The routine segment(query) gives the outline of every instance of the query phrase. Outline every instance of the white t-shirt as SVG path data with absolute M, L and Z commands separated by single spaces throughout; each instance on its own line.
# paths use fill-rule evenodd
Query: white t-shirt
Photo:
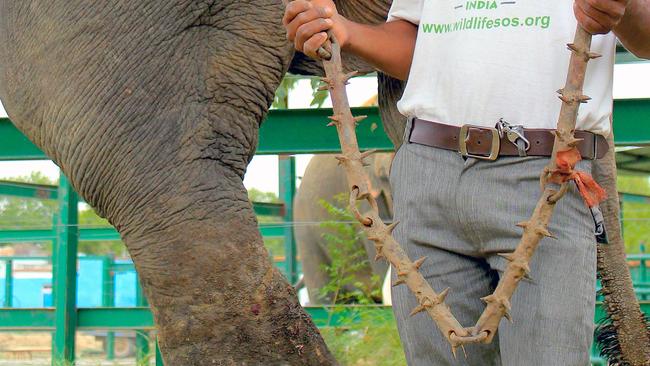
M 572 42 L 576 27 L 572 0 L 541 1 L 537 0 L 490 1 L 478 0 L 393 0 L 387 22 L 400 18 L 419 25 L 414 55 L 406 88 L 397 106 L 401 114 L 453 125 L 470 124 L 493 127 L 501 117 L 511 124 L 521 124 L 528 128 L 556 128 L 561 103 L 555 91 L 564 87 L 570 54 L 565 44 Z M 580 107 L 577 128 L 605 135 L 611 131 L 609 121 L 612 111 L 612 83 L 615 58 L 615 35 L 611 34 L 594 36 L 591 50 L 604 56 L 589 62 L 584 91 L 592 100 Z

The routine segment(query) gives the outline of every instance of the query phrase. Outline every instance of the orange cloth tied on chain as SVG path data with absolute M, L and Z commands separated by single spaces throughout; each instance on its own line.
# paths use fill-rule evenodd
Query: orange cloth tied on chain
M 593 207 L 606 198 L 606 193 L 588 173 L 574 170 L 575 165 L 582 159 L 579 151 L 576 147 L 565 151 L 558 151 L 556 159 L 557 170 L 551 174 L 550 181 L 557 184 L 561 184 L 571 180 L 575 181 L 582 197 L 588 207 Z

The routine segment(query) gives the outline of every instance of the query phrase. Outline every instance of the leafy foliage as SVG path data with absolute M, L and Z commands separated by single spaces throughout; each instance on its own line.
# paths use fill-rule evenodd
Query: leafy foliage
M 369 284 L 358 281 L 356 274 L 363 270 L 369 271 L 370 267 L 364 245 L 359 244 L 365 235 L 343 204 L 347 200 L 344 193 L 334 198 L 338 206 L 322 199 L 318 202 L 325 208 L 331 219 L 321 223 L 321 227 L 329 229 L 323 236 L 327 245 L 330 257 L 330 264 L 325 264 L 321 267 L 328 275 L 331 280 L 321 289 L 321 296 L 325 297 L 330 294 L 334 294 L 332 302 L 334 305 L 347 303 L 370 304 L 375 303 L 375 299 L 381 298 L 380 278 L 374 274 Z
M 56 211 L 56 202 L 51 200 L 26 199 L 18 197 L 0 196 L 0 230 L 33 229 L 46 229 L 51 227 L 53 223 L 53 215 Z M 46 176 L 39 172 L 33 172 L 28 176 L 23 176 L 9 179 L 12 181 L 48 185 L 52 185 L 56 184 Z
M 0 230 L 26 230 L 49 229 L 53 227 L 56 213 L 58 209 L 56 201 L 16 197 L 0 196 Z M 111 254 L 115 256 L 126 256 L 126 250 L 122 242 L 118 241 L 79 242 L 78 247 L 80 253 L 91 255 Z M 105 219 L 100 218 L 92 209 L 87 207 L 79 210 L 79 228 L 88 228 L 111 227 Z M 8 179 L 17 182 L 57 186 L 58 182 L 50 179 L 40 172 L 33 172 L 28 176 L 21 176 Z M 48 242 L 40 247 L 50 256 L 52 252 L 52 244 Z
M 639 202 L 630 202 L 624 201 L 622 204 L 623 213 L 622 222 L 623 235 L 626 247 L 626 252 L 630 254 L 643 252 L 642 247 L 645 247 L 646 252 L 650 251 L 650 225 L 648 225 L 650 218 L 650 204 Z M 650 196 L 650 180 L 645 176 L 621 175 L 617 181 L 619 191 L 629 193 Z
M 289 92 L 295 88 L 299 79 L 291 75 L 287 74 L 283 79 L 275 93 L 274 100 L 272 104 L 272 108 L 288 108 Z M 323 91 L 317 90 L 320 85 L 320 79 L 313 77 L 309 79 L 312 91 L 312 101 L 310 102 L 310 106 L 320 108 L 328 97 L 329 93 L 327 90 Z
M 369 284 L 357 281 L 354 274 L 361 270 L 369 270 L 369 265 L 364 246 L 358 244 L 365 234 L 345 207 L 346 194 L 335 196 L 334 204 L 324 200 L 319 201 L 329 214 L 330 219 L 321 223 L 322 227 L 329 229 L 324 235 L 329 251 L 331 263 L 322 267 L 328 273 L 330 280 L 321 290 L 321 295 L 334 294 L 332 299 L 333 307 L 329 308 L 328 326 L 321 330 L 328 346 L 342 365 L 367 365 L 388 366 L 407 365 L 401 345 L 394 318 L 374 309 L 360 308 L 352 310 L 342 304 L 359 304 L 368 305 L 375 304 L 377 299 L 381 298 L 381 279 L 374 274 Z M 338 318 L 345 327 L 332 327 L 334 318 Z
M 294 78 L 284 77 L 276 91 L 272 107 L 277 108 L 288 108 L 288 99 L 289 93 L 295 86 L 298 80 L 298 79 Z
M 275 203 L 281 202 L 278 197 L 274 192 L 265 192 L 258 190 L 260 189 L 253 188 L 249 189 L 248 188 L 248 192 L 249 200 L 252 202 Z
M 315 78 L 311 78 L 310 81 L 312 90 L 312 94 L 313 98 L 309 106 L 314 106 L 318 108 L 322 107 L 323 104 L 327 98 L 329 94 L 328 90 L 323 90 L 319 91 L 318 88 L 321 83 L 319 79 Z

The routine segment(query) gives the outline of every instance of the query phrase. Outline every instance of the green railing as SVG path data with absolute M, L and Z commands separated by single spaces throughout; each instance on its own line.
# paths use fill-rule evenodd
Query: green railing
M 52 227 L 34 230 L 0 230 L 0 243 L 51 241 L 53 250 L 52 262 L 53 294 L 53 308 L 45 313 L 30 313 L 36 316 L 33 321 L 23 322 L 26 313 L 19 309 L 11 308 L 13 296 L 13 264 L 16 260 L 28 258 L 1 258 L 7 261 L 5 272 L 6 281 L 2 313 L 0 320 L 0 331 L 13 323 L 13 313 L 24 329 L 38 329 L 38 318 L 49 316 L 53 318 L 52 362 L 58 364 L 60 360 L 73 362 L 75 358 L 75 336 L 85 312 L 78 312 L 76 306 L 77 246 L 79 241 L 121 240 L 114 228 L 79 228 L 77 207 L 80 201 L 65 176 L 61 174 L 59 187 L 10 182 L 0 182 L 0 195 L 5 195 L 36 199 L 49 199 L 58 201 L 58 211 Z M 277 204 L 269 203 L 254 203 L 254 210 L 259 215 L 281 217 L 280 223 L 264 224 L 260 225 L 260 231 L 265 238 L 283 238 L 285 251 L 284 259 L 278 266 L 288 279 L 295 283 L 298 278 L 298 264 L 295 253 L 295 243 L 289 223 L 293 220 L 291 206 L 295 192 L 295 157 L 282 157 L 279 168 L 280 183 L 283 187 L 281 195 L 285 202 Z M 136 355 L 139 363 L 143 361 L 149 352 L 146 330 L 138 329 L 136 333 Z M 108 326 L 107 340 L 107 358 L 113 359 L 114 335 Z M 111 307 L 115 296 L 109 291 L 104 291 L 102 297 L 102 306 Z M 124 265 L 106 263 L 105 271 L 125 269 Z M 137 305 L 148 306 L 139 286 L 138 287 Z M 110 274 L 104 272 L 102 287 L 111 286 Z M 128 314 L 131 309 L 127 308 L 122 311 Z
M 78 198 L 65 177 L 61 174 L 60 187 L 3 186 L 4 194 L 25 195 L 41 199 L 56 199 L 60 208 L 54 227 L 35 230 L 8 230 L 0 232 L 0 242 L 49 241 L 53 242 L 53 288 L 54 308 L 40 309 L 0 309 L 0 329 L 39 329 L 53 332 L 53 363 L 74 361 L 74 335 L 76 330 L 94 329 L 115 330 L 120 329 L 151 330 L 153 326 L 151 315 L 147 307 L 129 308 L 113 308 L 77 309 L 75 304 L 77 247 L 78 240 L 114 240 L 120 238 L 115 230 L 108 228 L 79 228 L 76 209 Z M 328 108 L 321 109 L 272 110 L 260 130 L 258 154 L 281 154 L 324 153 L 337 152 L 339 147 L 335 130 L 326 127 L 327 116 L 333 112 Z M 284 237 L 285 259 L 282 264 L 285 273 L 291 282 L 295 283 L 298 273 L 293 235 L 289 224 L 292 220 L 291 204 L 295 187 L 295 162 L 292 157 L 282 157 L 280 161 L 280 174 L 281 198 L 285 204 L 281 214 L 285 224 L 260 226 L 263 236 Z M 614 116 L 617 145 L 650 144 L 650 123 L 640 123 L 650 120 L 650 99 L 615 100 Z M 14 127 L 8 119 L 0 117 L 0 160 L 48 159 L 45 155 Z M 353 114 L 370 116 L 357 129 L 361 149 L 392 150 L 392 145 L 384 133 L 378 111 L 376 107 L 353 108 Z M 326 309 L 307 309 L 320 325 L 318 318 Z M 256 211 L 265 209 L 272 210 L 277 209 L 256 207 Z M 644 311 L 649 305 L 644 303 Z M 140 304 L 145 303 L 142 296 Z M 110 305 L 108 297 L 105 304 Z

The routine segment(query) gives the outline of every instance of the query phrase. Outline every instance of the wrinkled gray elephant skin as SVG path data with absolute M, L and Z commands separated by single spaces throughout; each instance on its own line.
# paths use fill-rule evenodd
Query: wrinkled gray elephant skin
M 242 179 L 248 163 L 256 148 L 259 123 L 264 120 L 275 91 L 288 67 L 305 70 L 314 69 L 303 57 L 295 57 L 281 24 L 283 6 L 280 0 L 225 1 L 193 0 L 162 1 L 0 0 L 0 96 L 12 121 L 63 170 L 82 197 L 118 229 L 131 254 L 153 312 L 165 365 L 327 365 L 336 363 L 311 320 L 299 304 L 293 289 L 269 262 Z M 354 8 L 375 18 L 367 21 L 382 21 L 388 8 L 387 2 L 368 2 L 372 12 L 363 11 L 364 3 L 354 2 Z M 341 3 L 341 9 L 351 8 L 351 4 Z
M 294 201 L 294 220 L 296 224 L 294 231 L 299 254 L 302 265 L 305 285 L 309 293 L 310 304 L 332 303 L 332 294 L 322 295 L 319 290 L 332 280 L 322 266 L 331 264 L 330 248 L 324 237 L 325 233 L 335 234 L 332 230 L 322 227 L 319 223 L 333 219 L 319 201 L 323 199 L 331 203 L 340 205 L 334 198 L 340 194 L 347 195 L 348 188 L 344 171 L 339 165 L 333 155 L 316 155 L 310 161 L 305 171 Z M 385 222 L 390 222 L 392 218 L 392 200 L 389 182 L 389 171 L 393 153 L 372 154 L 367 160 L 369 166 L 366 168 L 370 177 L 372 191 L 378 203 L 380 215 Z M 371 287 L 373 273 L 383 279 L 388 268 L 387 262 L 374 260 L 376 252 L 372 241 L 365 239 L 356 243 L 359 249 L 363 248 L 367 254 L 369 266 L 355 274 L 355 283 L 359 282 Z M 364 202 L 360 208 L 362 212 L 370 211 L 370 207 Z M 352 287 L 347 288 L 343 291 L 353 291 Z

